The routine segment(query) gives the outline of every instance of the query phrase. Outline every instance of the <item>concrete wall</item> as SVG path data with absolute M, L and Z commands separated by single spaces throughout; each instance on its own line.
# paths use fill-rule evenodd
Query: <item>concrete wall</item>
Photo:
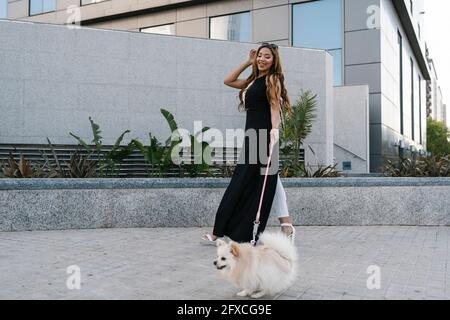
M 375 164 L 371 166 L 371 173 L 375 169 L 377 157 L 381 157 L 381 101 L 382 97 L 381 90 L 381 78 L 380 27 L 379 14 L 380 0 L 345 0 L 344 5 L 345 9 L 344 34 L 345 39 L 344 62 L 344 80 L 346 85 L 353 85 L 368 84 L 369 88 L 370 110 L 369 108 L 370 138 L 370 152 L 371 164 Z
M 0 179 L 0 231 L 48 230 L 57 229 L 130 227 L 177 227 L 212 226 L 218 206 L 230 179 L 174 179 Z M 289 213 L 294 224 L 299 225 L 450 225 L 450 178 L 341 178 L 323 179 L 314 178 L 310 179 L 282 179 L 286 190 Z M 278 225 L 278 221 L 272 216 L 269 221 L 269 225 Z
M 369 89 L 367 85 L 355 86 L 334 87 L 334 155 L 338 170 L 343 170 L 343 161 L 351 161 L 351 170 L 345 171 L 349 173 L 369 173 L 370 156 L 369 153 Z
M 245 60 L 254 44 L 195 38 L 105 30 L 88 28 L 70 29 L 65 26 L 37 23 L 0 20 L 0 37 L 2 41 L 0 52 L 0 114 L 2 114 L 0 130 L 0 143 L 26 143 L 45 144 L 47 136 L 55 144 L 76 143 L 69 131 L 79 135 L 88 141 L 92 139 L 89 116 L 100 125 L 104 144 L 112 144 L 124 130 L 130 129 L 131 133 L 124 138 L 124 143 L 135 137 L 148 144 L 148 131 L 157 136 L 160 140 L 169 137 L 170 130 L 159 110 L 164 107 L 173 113 L 179 126 L 193 132 L 195 121 L 202 121 L 202 125 L 221 130 L 244 128 L 245 113 L 237 113 L 238 90 L 225 86 L 223 80 L 227 74 Z M 332 60 L 329 54 L 322 50 L 279 47 L 285 73 L 285 82 L 292 104 L 297 100 L 301 89 L 310 90 L 318 95 L 317 119 L 309 136 L 305 142 L 313 147 L 318 156 L 318 160 L 307 153 L 306 158 L 313 164 L 317 161 L 330 165 L 333 155 Z M 246 77 L 251 73 L 248 68 L 240 78 Z

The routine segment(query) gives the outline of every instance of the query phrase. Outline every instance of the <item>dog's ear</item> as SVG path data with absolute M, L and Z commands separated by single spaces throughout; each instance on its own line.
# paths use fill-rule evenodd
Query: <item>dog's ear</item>
M 230 244 L 230 252 L 236 257 L 238 257 L 240 252 L 239 248 L 237 244 L 238 243 L 232 242 Z
M 216 242 L 216 246 L 219 247 L 221 246 L 226 245 L 226 242 L 220 239 L 217 239 Z

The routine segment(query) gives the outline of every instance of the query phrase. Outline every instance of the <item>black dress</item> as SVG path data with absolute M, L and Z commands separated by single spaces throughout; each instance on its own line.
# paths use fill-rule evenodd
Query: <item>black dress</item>
M 245 129 L 246 135 L 243 146 L 240 153 L 239 160 L 229 184 L 223 196 L 216 214 L 213 234 L 219 237 L 226 236 L 237 242 L 251 242 L 253 235 L 253 227 L 259 204 L 264 181 L 264 175 L 269 153 L 270 131 L 272 127 L 270 105 L 266 95 L 266 75 L 256 79 L 246 92 L 245 99 L 245 105 L 247 109 Z M 274 149 L 271 161 L 271 165 L 275 170 L 270 169 L 267 178 L 260 215 L 260 223 L 258 234 L 265 230 L 276 189 L 278 173 L 278 157 Z M 256 131 L 257 140 L 249 138 L 255 136 L 250 134 L 247 137 L 247 133 Z

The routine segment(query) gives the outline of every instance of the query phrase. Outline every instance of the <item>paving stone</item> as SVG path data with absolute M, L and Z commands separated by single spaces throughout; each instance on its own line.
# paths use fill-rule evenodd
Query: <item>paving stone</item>
M 213 265 L 216 254 L 216 246 L 203 243 L 200 239 L 201 234 L 212 231 L 206 228 L 127 228 L 123 229 L 96 229 L 22 232 L 0 232 L 0 299 L 204 299 L 248 299 L 235 296 L 237 289 L 219 277 Z M 343 299 L 347 300 L 368 299 L 450 299 L 450 275 L 447 271 L 448 255 L 447 243 L 450 237 L 450 227 L 381 226 L 347 227 L 299 226 L 296 242 L 299 254 L 299 275 L 292 287 L 270 299 L 294 300 Z M 367 273 L 368 266 L 380 266 L 381 276 L 380 289 L 368 290 L 367 281 L 372 274 Z M 81 290 L 69 289 L 66 284 L 75 271 L 67 272 L 70 265 L 79 267 L 81 279 Z

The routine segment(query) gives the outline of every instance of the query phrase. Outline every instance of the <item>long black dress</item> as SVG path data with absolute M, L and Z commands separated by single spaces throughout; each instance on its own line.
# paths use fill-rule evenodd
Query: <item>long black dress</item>
M 257 212 L 263 186 L 265 170 L 269 153 L 270 131 L 272 127 L 270 105 L 266 95 L 266 75 L 255 79 L 252 85 L 247 89 L 245 97 L 245 105 L 247 109 L 245 131 L 255 129 L 258 138 L 259 144 L 246 135 L 243 146 L 240 153 L 239 160 L 229 184 L 223 196 L 216 214 L 213 234 L 219 237 L 226 236 L 237 242 L 250 242 L 252 238 L 253 227 Z M 277 174 L 271 169 L 268 173 L 260 215 L 260 223 L 258 234 L 265 229 L 270 212 L 277 184 L 278 168 L 278 158 L 273 152 L 271 163 Z M 258 161 L 251 161 L 252 156 Z M 249 148 L 251 143 L 254 148 Z M 261 144 L 263 149 L 260 154 Z

